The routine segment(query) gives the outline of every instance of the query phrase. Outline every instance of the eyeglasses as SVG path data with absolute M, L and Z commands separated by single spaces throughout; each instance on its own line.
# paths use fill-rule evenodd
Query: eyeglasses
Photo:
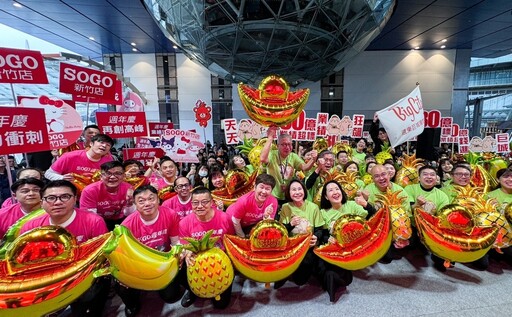
M 456 172 L 458 173 L 453 173 L 453 175 L 459 177 L 464 178 L 468 178 L 472 175 L 469 173 L 462 173 Z
M 59 200 L 64 203 L 68 201 L 75 196 L 70 194 L 64 194 L 59 196 L 53 195 L 51 195 L 41 198 L 48 203 L 54 203 L 58 200 Z
M 187 188 L 191 185 L 189 184 L 178 184 L 180 185 L 176 185 L 175 188 L 175 189 L 180 190 L 186 188 Z
M 102 176 L 104 176 L 108 178 L 112 176 L 116 177 L 117 178 L 118 178 L 124 175 L 124 173 L 122 172 L 116 172 L 112 173 L 107 171 L 108 172 L 102 172 Z
M 204 200 L 200 201 L 192 201 L 192 206 L 196 207 L 200 205 L 201 204 L 202 206 L 206 206 L 212 201 L 210 200 Z

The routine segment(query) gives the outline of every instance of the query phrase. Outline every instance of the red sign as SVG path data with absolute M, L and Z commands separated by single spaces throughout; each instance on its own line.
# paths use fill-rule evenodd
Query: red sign
M 36 84 L 48 84 L 48 79 L 46 73 L 42 55 L 39 51 L 23 50 L 7 48 L 0 48 L 0 83 L 13 83 Z
M 73 95 L 72 97 L 73 101 L 78 102 L 100 103 L 110 104 L 117 105 L 121 105 L 122 103 L 122 82 L 118 80 L 116 80 L 115 85 L 115 92 L 114 99 L 110 99 L 101 97 L 90 97 L 79 95 Z
M 124 148 L 123 151 L 123 159 L 128 159 L 143 160 L 152 159 L 155 157 L 161 157 L 165 154 L 162 148 Z
M 166 123 L 152 122 L 148 122 L 149 136 L 152 137 L 159 137 L 163 134 L 166 129 L 173 129 L 173 123 Z
M 201 100 L 197 100 L 196 103 L 195 107 L 193 109 L 195 113 L 196 118 L 195 121 L 198 122 L 201 127 L 206 128 L 209 120 L 210 120 L 212 116 L 211 115 L 212 108 L 211 107 L 206 105 L 206 103 Z
M 60 75 L 59 90 L 60 92 L 83 96 L 109 100 L 115 100 L 117 75 L 88 68 L 65 63 L 60 63 Z
M 16 96 L 17 100 L 17 103 L 18 105 L 21 104 L 23 99 L 37 99 L 40 97 L 30 96 L 22 96 L 18 95 Z M 62 101 L 70 106 L 74 109 L 76 109 L 76 105 L 75 101 L 71 100 L 62 100 Z
M 17 107 L 0 107 L 0 154 L 26 153 L 50 150 L 49 140 L 46 123 L 40 118 L 44 118 L 45 114 L 43 109 L 37 109 Z
M 147 136 L 147 128 L 145 112 L 96 112 L 97 123 L 103 133 L 108 135 L 113 138 L 129 138 L 134 137 Z

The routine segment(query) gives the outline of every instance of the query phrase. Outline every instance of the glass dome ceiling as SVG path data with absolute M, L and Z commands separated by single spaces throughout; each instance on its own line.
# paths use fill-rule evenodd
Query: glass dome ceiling
M 317 81 L 343 68 L 353 57 L 366 48 L 382 29 L 392 13 L 396 0 L 333 0 L 329 1 L 309 0 L 209 0 L 201 1 L 179 0 L 144 0 L 146 8 L 155 19 L 162 30 L 189 58 L 205 66 L 212 72 L 229 80 L 256 84 L 264 77 L 271 74 L 282 76 L 292 85 L 296 85 L 305 80 Z

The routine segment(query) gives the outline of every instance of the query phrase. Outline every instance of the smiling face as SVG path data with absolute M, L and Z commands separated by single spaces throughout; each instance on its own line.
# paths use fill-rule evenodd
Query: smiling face
M 452 181 L 453 179 L 453 184 L 461 186 L 466 186 L 470 184 L 471 176 L 471 172 L 467 169 L 462 167 L 458 167 L 454 169 L 452 174 L 453 176 Z
M 356 150 L 359 152 L 363 152 L 363 151 L 366 147 L 366 142 L 362 139 L 358 141 L 356 145 Z
M 190 181 L 185 177 L 180 177 L 176 179 L 175 184 L 174 190 L 176 191 L 179 197 L 182 201 L 185 201 L 189 199 L 191 194 L 190 189 L 191 189 L 190 185 Z
M 272 186 L 262 183 L 260 183 L 255 186 L 254 190 L 255 194 L 255 198 L 256 202 L 258 205 L 264 203 L 266 200 L 271 194 L 272 190 Z
M 353 163 L 347 166 L 346 167 L 346 172 L 355 172 L 357 173 L 358 171 L 358 167 L 356 163 Z
M 334 206 L 335 205 L 340 205 L 342 202 L 343 197 L 342 192 L 339 185 L 335 183 L 330 183 L 326 185 L 326 192 L 325 196 L 328 201 Z
M 376 165 L 371 169 L 371 173 L 374 183 L 375 183 L 377 188 L 381 191 L 386 191 L 389 187 L 390 185 L 390 181 L 389 174 L 385 167 L 381 165 Z
M 512 171 L 507 169 L 504 173 L 500 176 L 499 181 L 501 188 L 504 192 L 511 193 L 512 193 Z
M 343 165 L 341 166 L 345 165 L 349 160 L 349 157 L 347 153 L 343 152 L 339 152 L 337 156 L 338 160 L 338 164 Z
M 388 137 L 387 133 L 383 131 L 379 131 L 378 135 L 378 139 L 382 141 L 383 141 L 383 142 L 388 140 Z
M 93 127 L 89 127 L 84 131 L 83 135 L 85 139 L 85 143 L 87 144 L 91 142 L 90 141 L 95 135 L 100 134 L 100 130 L 97 129 Z
M 215 188 L 222 188 L 225 184 L 225 180 L 224 175 L 221 174 L 223 173 L 218 172 L 211 175 L 211 179 L 212 183 Z
M 159 200 L 158 195 L 149 190 L 145 190 L 137 194 L 134 198 L 134 202 L 138 212 L 139 212 L 142 219 L 146 221 L 150 221 L 156 218 L 158 214 Z
M 292 151 L 293 147 L 292 140 L 290 136 L 281 136 L 278 142 L 278 149 L 279 153 L 282 158 L 286 158 Z
M 117 166 L 110 169 L 106 171 L 102 171 L 101 174 L 101 179 L 104 184 L 107 188 L 107 189 L 114 190 L 118 188 L 120 184 L 124 181 L 125 176 L 123 168 L 121 166 Z
M 427 168 L 422 170 L 419 176 L 419 178 L 421 186 L 427 189 L 431 189 L 432 188 L 436 185 L 437 181 L 437 174 L 435 170 L 433 169 Z
M 90 151 L 91 151 L 93 155 L 99 156 L 103 156 L 109 153 L 109 152 L 111 148 L 111 144 L 107 142 L 99 141 L 94 141 L 91 145 Z
M 391 179 L 395 176 L 396 172 L 396 170 L 393 164 L 392 164 L 386 163 L 388 164 L 384 164 L 384 166 L 388 172 L 389 176 L 390 180 Z
M 169 160 L 168 161 L 164 161 L 160 166 L 160 170 L 162 174 L 162 176 L 168 180 L 173 180 L 173 178 L 175 178 L 177 172 L 177 168 L 174 162 Z
M 238 156 L 235 156 L 233 159 L 233 161 L 237 168 L 243 169 L 246 165 L 245 161 L 242 157 Z
M 301 184 L 297 182 L 292 182 L 289 188 L 290 199 L 291 197 L 292 202 L 301 203 L 305 200 L 304 199 L 305 195 L 304 190 Z
M 212 199 L 210 193 L 201 193 L 197 194 L 192 194 L 192 208 L 194 213 L 199 220 L 204 220 L 211 219 L 214 213 L 212 206 Z
M 447 173 L 451 172 L 451 171 L 453 167 L 453 166 L 449 160 L 446 160 L 442 162 L 441 167 L 443 171 L 443 172 Z

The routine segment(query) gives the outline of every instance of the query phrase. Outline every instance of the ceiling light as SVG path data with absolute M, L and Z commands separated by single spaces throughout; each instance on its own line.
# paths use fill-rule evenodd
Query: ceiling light
M 22 8 L 23 7 L 20 3 L 16 2 L 13 2 L 13 6 L 18 8 Z
M 417 46 L 413 49 L 418 50 L 421 48 L 418 46 Z
M 137 52 L 137 49 L 136 48 L 132 48 L 132 51 Z
M 439 48 L 443 49 L 446 48 L 446 45 L 443 45 Z
M 173 47 L 172 45 L 173 49 L 177 49 L 178 48 L 177 45 L 173 45 Z
M 447 42 L 447 39 L 443 39 L 444 40 L 440 41 L 444 43 Z
M 129 43 L 133 46 L 136 46 L 136 43 L 134 42 Z
M 94 37 L 90 36 L 89 39 L 94 41 L 96 39 Z

